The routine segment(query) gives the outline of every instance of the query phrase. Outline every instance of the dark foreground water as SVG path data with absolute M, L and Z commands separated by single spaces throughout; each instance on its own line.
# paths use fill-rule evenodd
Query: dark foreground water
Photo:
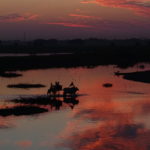
M 0 149 L 5 150 L 22 150 L 26 149 L 31 150 L 150 150 L 150 84 L 131 81 L 126 80 L 121 77 L 114 76 L 114 72 L 119 70 L 113 66 L 101 66 L 96 68 L 90 69 L 85 68 L 63 69 L 32 70 L 23 72 L 17 72 L 23 74 L 22 77 L 7 79 L 9 78 L 0 78 L 0 112 L 4 109 L 27 106 L 24 104 L 18 104 L 6 101 L 15 98 L 41 95 L 45 95 L 51 82 L 60 81 L 64 87 L 68 86 L 72 80 L 80 89 L 79 93 L 83 96 L 76 97 L 75 102 L 69 103 L 63 100 L 63 98 L 57 99 L 61 102 L 59 106 L 53 105 L 41 105 L 33 104 L 31 105 L 37 108 L 42 108 L 48 110 L 48 111 L 42 113 L 23 115 L 21 111 L 17 114 L 12 114 L 5 116 L 0 114 Z M 45 85 L 45 88 L 31 89 L 15 89 L 7 88 L 7 84 L 16 84 L 19 83 L 31 83 L 35 84 L 39 83 Z M 134 71 L 138 71 L 137 66 L 124 70 L 120 70 L 122 72 Z M 103 87 L 103 83 L 112 83 L 113 87 L 107 88 Z M 145 69 L 146 70 L 150 69 L 148 64 Z

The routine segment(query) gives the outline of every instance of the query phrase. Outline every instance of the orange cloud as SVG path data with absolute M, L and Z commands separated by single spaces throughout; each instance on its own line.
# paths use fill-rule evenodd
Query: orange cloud
M 93 28 L 93 26 L 84 24 L 78 24 L 66 22 L 49 22 L 45 24 L 54 25 L 58 25 L 68 27 L 82 28 Z
M 80 3 L 86 4 L 91 3 L 99 4 L 98 5 L 106 7 L 122 8 L 133 10 L 131 11 L 133 11 L 137 14 L 141 15 L 150 16 L 150 4 L 149 0 L 127 0 L 129 1 L 125 0 L 108 0 L 110 1 L 102 0 L 98 0 L 92 1 L 88 0 L 84 0 Z

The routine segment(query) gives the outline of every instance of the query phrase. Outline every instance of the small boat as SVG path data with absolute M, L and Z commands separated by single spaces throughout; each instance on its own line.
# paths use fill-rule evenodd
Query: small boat
M 78 93 L 76 92 L 80 90 L 75 86 L 74 85 L 73 81 L 69 86 L 70 87 L 62 88 L 62 86 L 59 82 L 55 82 L 55 84 L 51 83 L 50 87 L 47 92 L 47 96 L 48 95 L 52 97 L 75 97 L 78 95 L 75 93 Z M 60 94 L 61 91 L 63 94 Z

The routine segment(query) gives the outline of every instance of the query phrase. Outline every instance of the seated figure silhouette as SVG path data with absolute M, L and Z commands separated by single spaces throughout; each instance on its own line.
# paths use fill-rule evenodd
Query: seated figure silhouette
M 50 87 L 47 92 L 47 95 L 51 95 L 51 94 L 55 96 L 56 94 L 56 90 L 54 85 L 53 84 L 52 82 L 50 86 Z
M 52 82 L 50 86 L 50 87 L 47 92 L 47 95 L 51 95 L 56 96 L 57 92 L 58 92 L 62 90 L 62 86 L 59 82 L 55 82 L 54 86 Z
M 74 83 L 72 81 L 69 86 L 69 88 L 71 88 L 75 87 Z
M 55 88 L 58 93 L 59 96 L 61 94 L 59 93 L 62 89 L 62 85 L 58 82 L 56 80 L 54 87 L 55 85 Z
M 63 89 L 64 94 L 63 92 L 64 97 L 69 96 L 71 96 L 72 97 L 76 95 L 76 93 L 79 89 L 75 86 L 73 82 L 72 81 L 70 85 L 69 86 L 69 87 Z

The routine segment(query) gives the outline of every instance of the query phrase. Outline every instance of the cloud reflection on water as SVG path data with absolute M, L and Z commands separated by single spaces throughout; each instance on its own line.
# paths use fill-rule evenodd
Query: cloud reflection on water
M 149 150 L 150 145 L 149 140 L 150 142 L 150 128 L 146 128 L 145 124 L 141 122 L 137 122 L 136 119 L 137 117 L 142 116 L 149 115 L 150 111 L 149 107 L 150 103 L 148 100 L 142 100 L 142 99 L 138 101 L 123 102 L 113 101 L 105 102 L 107 101 L 102 101 L 95 103 L 91 102 L 87 102 L 91 104 L 91 109 L 87 108 L 86 102 L 80 109 L 78 109 L 74 110 L 74 117 L 79 118 L 85 120 L 83 119 L 94 121 L 93 124 L 96 124 L 92 127 L 87 129 L 85 128 L 83 131 L 79 132 L 69 131 L 75 133 L 69 136 L 64 136 L 64 140 L 65 142 L 60 146 L 68 147 L 73 150 L 136 150 Z M 66 132 L 67 134 L 67 130 L 66 128 Z

